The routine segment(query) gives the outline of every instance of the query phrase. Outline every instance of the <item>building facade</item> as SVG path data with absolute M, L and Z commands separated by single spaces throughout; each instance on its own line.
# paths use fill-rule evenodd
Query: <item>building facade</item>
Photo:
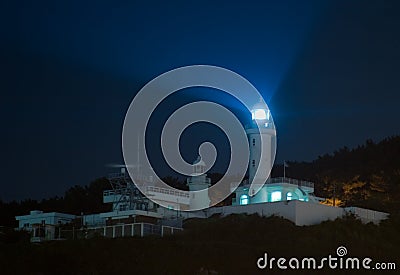
M 111 211 L 103 213 L 79 216 L 81 222 L 79 230 L 81 236 L 86 237 L 97 235 L 108 237 L 141 236 L 152 234 L 160 235 L 173 234 L 182 230 L 182 220 L 190 218 L 207 218 L 218 213 L 223 216 L 231 214 L 257 214 L 261 216 L 267 216 L 276 215 L 287 219 L 300 226 L 317 224 L 323 221 L 336 219 L 352 213 L 357 216 L 364 222 L 371 222 L 378 223 L 382 220 L 387 218 L 389 214 L 371 210 L 353 207 L 343 208 L 320 204 L 325 199 L 314 196 L 314 183 L 288 178 L 270 178 L 269 174 L 274 161 L 276 141 L 276 133 L 272 118 L 267 107 L 259 101 L 252 110 L 252 122 L 246 129 L 249 145 L 248 180 L 243 181 L 237 188 L 231 190 L 235 195 L 230 206 L 212 207 L 197 211 L 184 211 L 190 209 L 201 209 L 211 204 L 207 189 L 212 184 L 205 171 L 206 164 L 199 158 L 195 161 L 193 174 L 186 181 L 189 191 L 166 189 L 158 186 L 152 179 L 138 173 L 132 179 L 123 167 L 119 173 L 110 174 L 109 179 L 112 189 L 103 191 L 103 203 L 110 204 Z M 32 241 L 40 241 L 61 238 L 61 231 L 56 232 L 64 224 L 71 223 L 76 217 L 72 215 L 53 212 L 31 211 L 29 215 L 15 217 L 19 222 L 19 229 L 32 232 Z M 260 187 L 257 193 L 252 187 L 254 183 Z M 169 207 L 162 207 L 154 202 L 161 202 Z M 139 190 L 138 185 L 142 187 L 144 194 Z M 74 239 L 75 233 L 74 228 L 72 234 Z
M 72 222 L 77 216 L 68 214 L 55 212 L 48 213 L 38 210 L 30 211 L 30 214 L 21 216 L 16 216 L 16 220 L 17 220 L 19 224 L 18 229 L 27 231 L 31 233 L 31 242 L 39 242 L 43 241 L 48 240 L 60 239 L 61 237 L 59 229 L 61 225 L 67 224 Z

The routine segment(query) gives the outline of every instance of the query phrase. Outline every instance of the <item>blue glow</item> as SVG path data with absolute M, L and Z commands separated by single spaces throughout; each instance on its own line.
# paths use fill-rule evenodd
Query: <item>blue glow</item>
M 267 113 L 265 109 L 256 109 L 252 111 L 252 119 L 255 120 L 264 120 L 268 119 L 268 117 Z
M 245 205 L 249 204 L 249 200 L 248 196 L 244 194 L 245 195 L 241 195 L 240 198 L 240 205 Z
M 282 195 L 281 191 L 275 191 L 271 193 L 271 202 L 281 201 Z

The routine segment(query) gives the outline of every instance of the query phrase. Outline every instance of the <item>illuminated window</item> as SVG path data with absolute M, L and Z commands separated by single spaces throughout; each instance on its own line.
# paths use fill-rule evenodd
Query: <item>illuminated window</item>
M 249 203 L 249 199 L 247 195 L 244 194 L 240 196 L 240 205 L 247 205 Z
M 287 199 L 288 201 L 293 199 L 293 195 L 292 192 L 288 192 L 286 197 L 286 201 Z
M 281 199 L 282 195 L 280 191 L 275 191 L 271 193 L 271 202 L 281 201 Z
M 252 111 L 252 119 L 259 120 L 265 120 L 267 119 L 267 115 L 266 110 L 262 109 L 256 109 Z

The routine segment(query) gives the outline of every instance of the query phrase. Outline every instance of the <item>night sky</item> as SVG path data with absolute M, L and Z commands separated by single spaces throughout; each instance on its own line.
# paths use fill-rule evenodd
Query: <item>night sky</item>
M 121 133 L 125 113 L 136 92 L 146 83 L 159 74 L 184 65 L 207 64 L 224 67 L 243 75 L 262 93 L 269 105 L 276 123 L 278 138 L 277 162 L 288 160 L 307 161 L 344 146 L 354 147 L 370 138 L 377 141 L 385 137 L 400 134 L 400 30 L 400 1 L 241 1 L 199 1 L 194 4 L 187 1 L 136 3 L 132 1 L 10 1 L 0 4 L 1 40 L 0 109 L 2 130 L 0 135 L 1 157 L 1 200 L 32 198 L 38 199 L 61 194 L 70 186 L 85 184 L 112 171 L 104 165 L 122 162 Z M 215 91 L 198 88 L 181 91 L 162 105 L 154 116 L 149 144 L 158 142 L 161 124 L 178 106 L 198 99 L 206 99 L 222 103 L 234 111 L 245 124 L 250 116 L 238 102 Z M 184 133 L 182 140 L 183 156 L 189 161 L 194 160 L 199 142 L 208 138 L 215 141 L 218 150 L 228 150 L 224 135 L 209 125 L 196 125 Z M 220 171 L 226 162 L 222 157 L 212 171 Z M 160 168 L 160 174 L 169 174 L 168 169 Z M 153 150 L 153 158 L 157 162 L 157 150 Z

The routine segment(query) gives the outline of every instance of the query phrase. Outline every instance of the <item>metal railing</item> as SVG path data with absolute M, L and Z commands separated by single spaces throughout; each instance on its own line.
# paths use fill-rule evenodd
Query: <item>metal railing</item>
M 120 179 L 124 179 L 128 181 L 134 180 L 132 181 L 134 181 L 153 182 L 154 180 L 152 176 L 148 176 L 139 174 L 134 174 L 131 178 L 131 175 L 127 172 L 123 173 L 119 172 L 115 173 L 112 173 L 108 174 L 107 178 L 110 180 Z
M 189 192 L 185 191 L 179 191 L 171 190 L 166 188 L 162 188 L 153 186 L 149 186 L 147 187 L 146 188 L 146 192 L 151 192 L 164 194 L 177 196 L 187 198 L 189 198 Z
M 161 225 L 148 223 L 123 223 L 119 224 L 102 226 L 97 226 L 85 228 L 75 229 L 67 229 L 61 230 L 61 234 L 64 239 L 86 239 L 98 236 L 102 236 L 107 238 L 111 238 L 128 237 L 138 236 L 142 237 L 150 235 L 155 235 L 162 236 L 170 234 L 174 234 L 183 230 L 183 227 L 177 227 L 165 225 Z M 50 239 L 45 240 L 54 240 L 54 238 Z M 40 241 L 39 239 L 34 241 Z M 42 241 L 44 240 L 42 237 Z
M 314 183 L 306 181 L 299 180 L 285 177 L 280 177 L 276 178 L 271 178 L 267 180 L 266 184 L 281 183 L 287 183 L 299 186 L 300 187 L 305 187 L 314 188 Z
M 206 184 L 211 184 L 211 179 L 210 178 L 206 178 L 205 181 Z M 188 178 L 187 183 L 190 184 L 196 182 L 194 181 L 190 178 Z
M 267 184 L 286 183 L 299 186 L 299 187 L 303 187 L 314 188 L 314 183 L 312 182 L 304 181 L 291 178 L 283 177 L 279 177 L 275 178 L 270 178 L 264 183 Z M 249 181 L 247 179 L 242 182 L 242 186 L 246 186 L 249 185 Z M 232 183 L 231 186 L 231 190 L 233 187 L 233 185 L 237 185 L 237 183 Z
M 111 190 L 107 190 L 103 191 L 103 196 L 110 196 L 126 194 L 129 192 L 129 189 L 125 188 L 121 189 Z

